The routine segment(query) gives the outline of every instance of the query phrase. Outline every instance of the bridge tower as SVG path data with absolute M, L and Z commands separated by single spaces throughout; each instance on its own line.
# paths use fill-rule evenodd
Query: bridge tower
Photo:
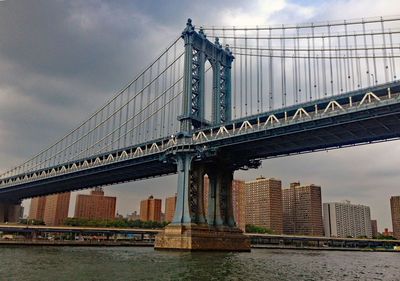
M 173 221 L 165 228 L 164 232 L 157 235 L 155 245 L 155 249 L 204 250 L 221 250 L 250 251 L 250 246 L 249 240 L 235 224 L 233 215 L 232 196 L 232 183 L 234 171 L 247 163 L 243 164 L 243 160 L 233 159 L 231 155 L 227 155 L 222 151 L 208 150 L 203 147 L 187 145 L 165 156 L 177 165 L 178 178 L 177 201 Z M 194 131 L 204 126 L 217 125 L 231 120 L 231 65 L 234 58 L 228 47 L 224 48 L 219 44 L 218 37 L 213 44 L 208 40 L 202 30 L 197 33 L 188 18 L 187 25 L 182 34 L 185 44 L 184 79 L 184 90 L 182 106 L 182 115 L 177 117 L 180 122 L 180 131 L 179 138 L 191 138 Z M 204 118 L 205 96 L 205 64 L 208 59 L 213 70 L 212 114 L 211 123 Z M 208 205 L 204 207 L 204 188 L 208 188 Z M 209 186 L 204 187 L 204 177 L 206 173 L 209 178 Z
M 184 90 L 182 106 L 182 115 L 178 117 L 180 124 L 181 133 L 185 135 L 189 135 L 193 129 L 197 129 L 204 125 L 216 125 L 231 120 L 231 66 L 234 58 L 228 46 L 224 48 L 220 45 L 218 37 L 212 44 L 206 37 L 201 28 L 198 34 L 191 23 L 191 19 L 188 19 L 187 25 L 181 36 L 184 39 L 185 45 L 184 78 Z M 208 60 L 212 68 L 213 75 L 212 88 L 212 116 L 211 124 L 205 120 L 204 112 L 205 102 L 205 64 Z

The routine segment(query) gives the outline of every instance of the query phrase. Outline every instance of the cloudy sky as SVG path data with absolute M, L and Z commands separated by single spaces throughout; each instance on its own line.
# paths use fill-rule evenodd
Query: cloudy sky
M 350 19 L 365 17 L 400 15 L 400 2 L 396 0 L 359 0 L 343 1 L 305 0 L 293 1 L 285 0 L 209 1 L 111 1 L 89 0 L 64 1 L 58 0 L 38 1 L 0 0 L 0 170 L 4 171 L 21 162 L 52 143 L 87 117 L 104 102 L 132 79 L 183 30 L 188 17 L 192 17 L 194 25 L 269 25 Z M 346 200 L 370 206 L 372 217 L 378 219 L 378 230 L 391 226 L 389 199 L 391 195 L 400 195 L 400 142 L 391 142 L 360 147 L 288 157 L 264 161 L 261 169 L 234 174 L 236 178 L 250 180 L 260 175 L 282 179 L 284 187 L 292 181 L 322 185 L 323 202 Z M 161 199 L 174 194 L 176 187 L 176 177 L 172 176 L 164 178 L 107 187 L 106 194 L 117 196 L 117 210 L 124 215 L 139 209 L 139 201 L 151 194 Z M 70 214 L 74 212 L 75 194 L 71 197 Z M 22 203 L 28 208 L 29 199 Z

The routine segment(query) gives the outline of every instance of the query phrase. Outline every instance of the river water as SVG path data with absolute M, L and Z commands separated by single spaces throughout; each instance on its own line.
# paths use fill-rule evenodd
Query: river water
M 253 249 L 250 253 L 180 252 L 156 251 L 151 247 L 24 247 L 20 246 L 8 247 L 1 246 L 0 251 L 0 280 L 32 281 L 37 280 L 108 280 L 246 280 L 395 280 L 400 280 L 400 253 L 358 252 L 324 251 Z

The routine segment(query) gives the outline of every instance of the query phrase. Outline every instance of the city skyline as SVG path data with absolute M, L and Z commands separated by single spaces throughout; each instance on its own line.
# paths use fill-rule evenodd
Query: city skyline
M 161 212 L 162 214 L 165 209 L 165 199 L 170 197 L 174 197 L 175 192 L 169 194 L 165 194 L 165 197 L 157 195 L 159 194 L 148 193 L 144 192 L 144 197 L 138 199 L 139 205 L 135 208 L 134 207 L 125 209 L 128 211 L 124 212 L 119 211 L 118 206 L 118 202 L 121 200 L 117 200 L 116 209 L 116 213 L 128 215 L 136 211 L 139 215 L 140 211 L 140 202 L 152 195 L 156 198 L 160 198 L 162 207 Z M 87 189 L 89 190 L 80 191 L 76 192 L 76 197 L 71 199 L 69 205 L 69 210 L 68 217 L 74 217 L 74 212 L 76 205 L 76 199 L 79 194 L 80 195 L 90 194 L 93 189 Z M 387 202 L 388 207 L 389 211 L 389 216 L 390 224 L 380 227 L 379 220 L 378 221 L 378 232 L 382 232 L 386 228 L 392 231 L 392 226 L 390 206 L 390 197 Z M 339 199 L 335 201 L 331 201 L 325 200 L 322 194 L 322 203 L 340 203 L 347 200 L 348 198 Z M 242 176 L 242 178 L 234 178 L 235 181 L 243 181 L 244 183 L 249 182 L 256 180 L 256 178 L 251 178 L 248 180 L 244 180 Z M 30 207 L 30 201 L 28 204 L 24 204 L 25 208 L 24 214 L 25 216 L 29 215 Z M 105 188 L 109 196 L 115 196 L 111 189 Z M 364 205 L 371 206 L 361 201 L 354 201 L 355 204 Z M 289 180 L 289 184 L 285 184 L 282 180 L 282 189 L 294 182 Z M 371 218 L 375 218 L 373 208 L 371 207 Z M 302 184 L 302 186 L 313 185 L 315 184 Z M 324 188 L 321 188 L 321 194 L 325 193 L 324 192 Z M 173 186 L 167 189 L 169 190 L 173 190 Z M 264 177 L 262 174 L 256 177 Z M 276 177 L 276 179 L 281 181 L 281 179 Z M 24 201 L 29 201 L 32 199 L 29 199 Z
M 391 13 L 400 13 L 400 7 L 393 1 L 355 1 L 334 3 L 329 1 L 312 1 L 308 4 L 279 1 L 268 7 L 255 0 L 245 5 L 232 1 L 227 9 L 222 1 L 205 13 L 203 7 L 194 10 L 192 5 L 179 5 L 175 2 L 168 3 L 170 7 L 177 7 L 176 15 L 162 14 L 144 4 L 137 4 L 141 13 L 137 13 L 125 6 L 104 6 L 91 3 L 77 2 L 66 7 L 59 3 L 50 3 L 45 12 L 29 1 L 6 1 L 0 3 L 0 32 L 9 38 L 0 48 L 0 159 L 0 169 L 4 170 L 24 160 L 71 129 L 139 72 L 164 46 L 164 42 L 179 35 L 184 26 L 187 17 L 192 17 L 194 25 L 223 25 L 228 23 L 242 25 L 293 23 L 386 15 L 390 7 Z M 371 206 L 372 216 L 378 220 L 378 229 L 391 228 L 389 198 L 398 195 L 399 176 L 396 168 L 400 161 L 392 156 L 400 152 L 400 142 L 391 142 L 360 147 L 266 160 L 261 169 L 235 173 L 235 178 L 249 180 L 260 176 L 281 178 L 283 187 L 296 180 L 306 183 L 317 183 L 323 186 L 322 196 L 326 202 L 348 199 L 355 203 Z M 126 214 L 138 209 L 139 201 L 144 197 L 144 192 L 153 194 L 157 197 L 164 198 L 176 192 L 176 176 L 106 187 L 107 194 L 121 198 L 116 208 L 118 212 Z M 70 203 L 70 213 L 75 203 L 75 191 Z M 29 200 L 24 200 L 25 214 L 29 209 Z M 221 9 L 225 9 L 222 17 L 217 17 Z M 63 45 L 68 39 L 68 49 Z M 119 21 L 113 21 L 117 14 Z M 54 23 L 49 29 L 49 21 Z M 56 112 L 60 117 L 54 119 Z
M 235 222 L 244 231 L 244 226 L 248 224 L 252 224 L 265 227 L 265 225 L 260 225 L 248 217 L 241 227 L 239 222 L 241 219 L 239 213 L 243 211 L 243 220 L 250 209 L 252 210 L 260 204 L 251 204 L 244 202 L 240 203 L 241 200 L 249 201 L 244 197 L 253 196 L 253 191 L 250 190 L 255 183 L 258 185 L 264 181 L 268 183 L 268 187 L 270 181 L 278 183 L 280 187 L 281 200 L 279 204 L 283 212 L 282 215 L 278 221 L 283 224 L 282 234 L 293 234 L 313 236 L 325 236 L 323 229 L 324 227 L 326 232 L 326 221 L 331 219 L 325 217 L 325 205 L 332 205 L 360 207 L 368 209 L 368 219 L 363 223 L 368 224 L 368 228 L 372 231 L 372 235 L 377 236 L 373 233 L 377 225 L 377 220 L 371 217 L 370 207 L 359 204 L 352 204 L 347 200 L 343 200 L 339 202 L 321 202 L 321 187 L 314 184 L 309 184 L 301 185 L 300 182 L 291 182 L 289 187 L 281 186 L 281 180 L 273 178 L 265 178 L 261 176 L 249 181 L 245 181 L 238 179 L 233 179 L 232 184 L 232 189 L 238 194 L 232 198 L 232 203 L 238 208 L 239 214 L 235 214 Z M 116 197 L 112 197 L 106 196 L 105 198 L 114 200 L 113 206 L 114 216 L 105 219 L 121 218 L 132 219 L 138 219 L 149 218 L 149 209 L 153 210 L 151 216 L 157 216 L 154 212 L 159 212 L 160 218 L 155 220 L 161 222 L 171 222 L 176 204 L 176 192 L 175 195 L 162 198 L 155 198 L 152 194 L 146 199 L 141 200 L 141 206 L 138 211 L 134 210 L 124 216 L 115 212 L 115 205 Z M 49 210 L 45 210 L 46 198 L 54 195 L 44 196 L 34 198 L 28 211 L 30 219 L 36 219 L 43 220 L 44 214 L 50 215 Z M 104 196 L 103 188 L 90 189 L 90 195 L 77 194 L 77 199 L 81 197 L 100 196 Z M 73 216 L 67 215 L 74 218 L 83 216 L 76 215 L 78 206 L 86 209 L 90 206 L 83 207 L 78 201 L 75 204 L 75 211 Z M 298 225 L 302 230 L 289 230 L 293 223 Z M 270 190 L 266 193 L 257 191 L 257 197 L 263 196 L 270 193 Z M 376 228 L 377 233 L 383 233 L 387 228 L 390 233 L 390 228 L 386 227 L 381 230 Z M 296 217 L 295 212 L 304 212 L 300 214 L 301 220 L 296 221 Z M 392 196 L 390 202 L 392 208 L 392 200 L 400 198 L 400 196 Z M 158 207 L 148 201 L 158 201 Z M 252 217 L 258 217 L 254 212 L 250 212 Z M 137 214 L 137 218 L 130 218 L 133 214 Z M 205 175 L 205 183 L 208 183 L 208 177 Z M 299 204 L 294 202 L 295 199 L 304 204 Z M 145 215 L 141 214 L 144 209 Z M 265 198 L 270 198 L 270 194 Z M 306 221 L 301 221 L 307 217 Z M 143 208 L 144 204 L 148 207 Z M 275 231 L 274 227 L 270 228 Z M 295 189 L 299 189 L 294 193 Z M 247 206 L 251 206 L 249 210 Z M 265 214 L 261 216 L 269 216 Z M 351 220 L 347 222 L 351 224 Z

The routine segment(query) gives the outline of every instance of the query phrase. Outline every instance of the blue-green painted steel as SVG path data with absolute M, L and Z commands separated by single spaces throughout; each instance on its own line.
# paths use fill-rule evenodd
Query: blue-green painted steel
M 192 221 L 191 216 L 189 210 L 190 199 L 189 186 L 189 178 L 191 166 L 191 162 L 194 155 L 191 153 L 185 152 L 187 153 L 180 153 L 175 156 L 177 166 L 178 180 L 177 195 L 177 199 L 175 211 L 173 219 L 171 225 L 190 225 Z
M 231 89 L 230 85 L 231 81 L 231 66 L 234 58 L 228 47 L 224 48 L 219 44 L 218 37 L 214 44 L 208 40 L 201 29 L 198 34 L 195 30 L 189 18 L 186 27 L 182 33 L 185 46 L 184 77 L 184 85 L 182 109 L 182 115 L 178 117 L 181 132 L 184 136 L 190 136 L 192 130 L 212 124 L 216 125 L 231 120 Z M 213 73 L 212 120 L 210 121 L 205 120 L 205 62 L 210 61 Z

